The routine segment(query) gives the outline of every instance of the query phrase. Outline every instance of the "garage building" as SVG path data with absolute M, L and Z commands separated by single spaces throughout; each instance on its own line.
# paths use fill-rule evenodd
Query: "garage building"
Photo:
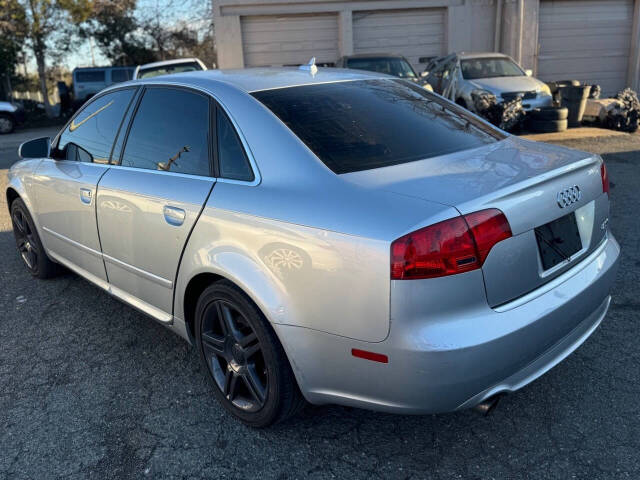
M 213 0 L 216 41 L 220 68 L 298 65 L 315 56 L 317 63 L 331 65 L 342 55 L 362 53 L 391 53 L 404 55 L 418 71 L 424 68 L 421 58 L 445 54 L 455 51 L 500 51 L 511 56 L 544 80 L 576 79 L 601 85 L 605 94 L 612 94 L 627 86 L 638 89 L 640 76 L 640 0 L 363 0 L 355 1 L 333 0 Z

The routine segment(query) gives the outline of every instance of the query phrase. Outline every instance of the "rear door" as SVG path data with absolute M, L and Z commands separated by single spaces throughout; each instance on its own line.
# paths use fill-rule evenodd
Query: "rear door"
M 119 166 L 113 167 L 100 180 L 97 201 L 97 220 L 108 279 L 115 293 L 147 313 L 162 321 L 171 321 L 174 282 L 182 251 L 190 233 L 215 183 L 213 164 L 211 120 L 214 110 L 207 96 L 188 89 L 164 87 L 147 87 L 142 95 L 129 129 Z
M 94 280 L 106 280 L 105 270 L 100 251 L 100 244 L 96 223 L 95 197 L 98 181 L 109 168 L 109 159 L 124 116 L 131 104 L 136 89 L 127 88 L 110 92 L 94 99 L 76 115 L 61 134 L 52 154 L 53 158 L 44 160 L 39 166 L 33 178 L 39 223 L 42 228 L 44 245 L 52 256 L 69 264 Z

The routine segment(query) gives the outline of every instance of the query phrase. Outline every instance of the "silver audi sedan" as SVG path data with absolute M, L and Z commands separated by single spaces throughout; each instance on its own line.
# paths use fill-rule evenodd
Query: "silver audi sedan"
M 36 139 L 20 146 L 21 160 L 10 169 L 7 194 L 18 250 L 30 274 L 41 279 L 55 275 L 61 264 L 174 331 L 196 347 L 211 379 L 215 396 L 228 411 L 251 426 L 265 426 L 293 415 L 306 401 L 316 404 L 332 403 L 398 413 L 426 413 L 490 407 L 497 396 L 523 387 L 564 359 L 596 329 L 608 310 L 620 249 L 609 229 L 609 183 L 604 163 L 598 155 L 528 141 L 503 133 L 460 107 L 408 81 L 373 73 L 344 70 L 284 68 L 194 72 L 120 84 L 93 97 L 54 139 Z

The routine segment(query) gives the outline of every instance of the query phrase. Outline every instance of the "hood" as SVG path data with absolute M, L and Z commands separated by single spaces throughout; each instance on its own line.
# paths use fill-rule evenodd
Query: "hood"
M 10 102 L 0 101 L 0 111 L 12 112 L 16 112 L 18 109 L 18 107 Z
M 570 164 L 594 156 L 588 153 L 561 147 L 526 140 L 515 137 L 510 137 L 502 141 L 475 149 L 438 157 L 387 167 L 345 174 L 344 178 L 360 185 L 374 189 L 379 189 L 456 207 L 473 200 L 477 200 L 487 195 L 494 195 L 501 190 L 506 192 L 533 185 L 546 179 L 548 172 L 555 171 L 554 176 L 562 167 L 571 169 Z
M 544 85 L 544 83 L 535 78 L 527 76 L 512 76 L 510 77 L 502 77 L 475 79 L 469 82 L 477 88 L 487 90 L 498 96 L 504 92 L 517 92 L 532 91 L 538 89 Z

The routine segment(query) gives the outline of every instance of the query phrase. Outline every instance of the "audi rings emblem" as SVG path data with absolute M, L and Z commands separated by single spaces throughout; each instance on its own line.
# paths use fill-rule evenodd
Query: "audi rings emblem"
M 561 190 L 557 195 L 557 202 L 560 208 L 565 208 L 579 201 L 582 197 L 582 193 L 580 189 L 577 185 Z

